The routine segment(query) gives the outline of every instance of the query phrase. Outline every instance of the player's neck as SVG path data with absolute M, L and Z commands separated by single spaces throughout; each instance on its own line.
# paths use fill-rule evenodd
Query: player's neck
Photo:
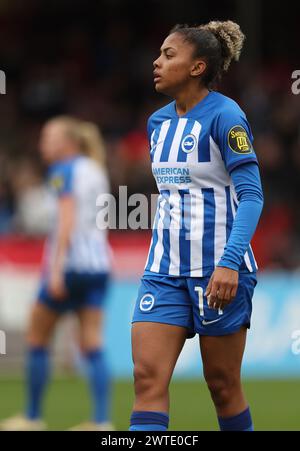
M 180 116 L 184 115 L 202 100 L 208 95 L 209 91 L 206 87 L 200 87 L 196 91 L 194 85 L 190 86 L 183 91 L 179 93 L 175 96 L 176 108 L 177 114 Z

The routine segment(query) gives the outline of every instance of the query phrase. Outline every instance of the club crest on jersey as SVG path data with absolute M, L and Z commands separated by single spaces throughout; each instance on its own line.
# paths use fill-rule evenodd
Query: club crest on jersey
M 182 141 L 181 146 L 182 150 L 186 153 L 190 153 L 194 151 L 197 145 L 197 138 L 192 134 L 188 134 L 187 137 L 186 135 Z
M 153 307 L 155 300 L 153 295 L 151 294 L 146 294 L 141 298 L 140 303 L 140 310 L 144 311 L 142 312 L 147 312 L 151 310 Z
M 248 154 L 252 152 L 252 145 L 245 129 L 241 126 L 235 126 L 229 131 L 228 136 L 228 144 L 232 151 L 239 154 Z

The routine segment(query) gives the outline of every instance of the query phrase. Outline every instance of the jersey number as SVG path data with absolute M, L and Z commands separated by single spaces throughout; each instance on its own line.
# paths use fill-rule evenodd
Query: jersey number
M 200 316 L 203 316 L 204 318 L 204 299 L 203 288 L 199 286 L 195 286 L 194 290 L 198 293 L 199 307 Z M 218 314 L 221 315 L 223 314 L 223 310 L 219 309 L 218 310 Z

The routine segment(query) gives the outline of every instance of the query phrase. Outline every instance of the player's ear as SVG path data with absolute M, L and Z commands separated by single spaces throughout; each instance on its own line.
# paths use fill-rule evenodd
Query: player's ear
M 191 72 L 191 76 L 193 77 L 197 77 L 203 74 L 206 69 L 207 66 L 205 61 L 203 60 L 196 60 L 192 67 Z

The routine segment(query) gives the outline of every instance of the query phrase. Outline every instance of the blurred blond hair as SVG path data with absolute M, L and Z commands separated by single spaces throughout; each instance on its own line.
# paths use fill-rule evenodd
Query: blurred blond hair
M 106 163 L 105 147 L 103 138 L 101 133 L 97 125 L 91 122 L 81 121 L 78 132 L 80 137 L 80 146 L 82 153 L 97 162 L 100 166 L 104 167 Z
M 99 128 L 95 123 L 78 119 L 70 116 L 59 116 L 50 120 L 49 122 L 62 124 L 65 129 L 67 135 L 78 144 L 80 153 L 92 159 L 100 165 L 100 166 L 105 167 L 106 163 L 106 152 L 103 138 Z

